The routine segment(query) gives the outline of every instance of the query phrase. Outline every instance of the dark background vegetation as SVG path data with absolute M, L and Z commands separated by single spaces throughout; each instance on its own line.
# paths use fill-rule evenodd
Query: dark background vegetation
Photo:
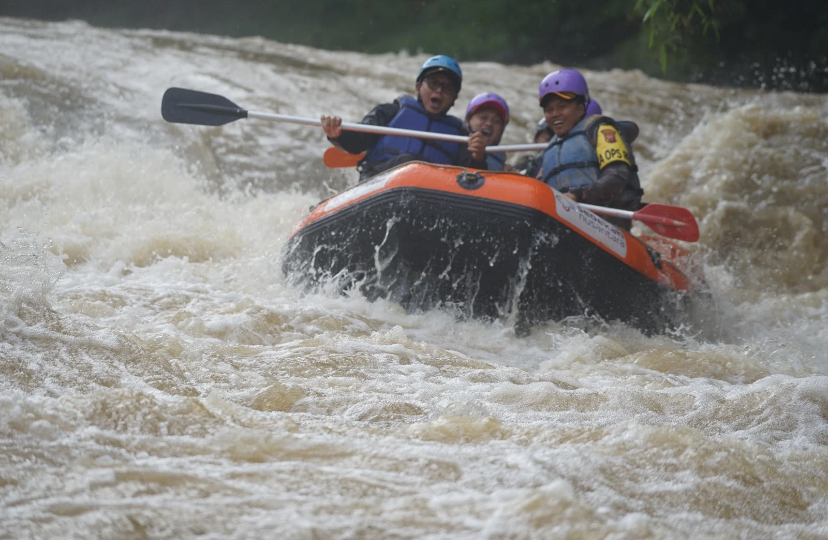
M 451 0 L 130 0 L 0 0 L 0 16 L 23 17 L 56 21 L 79 18 L 95 26 L 163 29 L 233 36 L 261 36 L 285 43 L 296 43 L 327 49 L 376 53 L 401 51 L 450 54 L 461 61 L 484 60 L 527 65 L 547 60 L 557 64 L 595 69 L 641 69 L 647 74 L 673 80 L 813 92 L 828 92 L 828 1 L 822 0 Z

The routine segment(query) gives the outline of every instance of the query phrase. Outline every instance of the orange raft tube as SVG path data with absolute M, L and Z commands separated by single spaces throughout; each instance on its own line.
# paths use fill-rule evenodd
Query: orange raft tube
M 382 297 L 398 302 L 410 310 L 450 308 L 465 316 L 489 319 L 513 317 L 519 334 L 547 320 L 583 315 L 623 321 L 651 334 L 683 324 L 700 285 L 667 258 L 683 249 L 668 241 L 649 244 L 582 208 L 538 180 L 511 173 L 483 171 L 413 162 L 396 167 L 320 203 L 295 227 L 282 253 L 282 266 L 289 283 L 308 291 L 330 282 L 343 289 L 357 287 L 370 299 Z

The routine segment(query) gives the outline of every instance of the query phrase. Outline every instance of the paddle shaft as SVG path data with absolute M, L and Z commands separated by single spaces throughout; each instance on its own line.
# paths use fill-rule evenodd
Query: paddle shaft
M 437 140 L 464 143 L 468 143 L 469 138 L 464 136 L 426 132 L 381 126 L 343 122 L 341 126 L 344 130 L 360 132 L 402 136 Z M 248 111 L 247 117 L 252 118 L 263 119 L 284 122 L 306 125 L 319 126 L 323 125 L 322 121 L 316 119 L 260 112 Z
M 366 124 L 342 122 L 341 129 L 350 131 L 389 135 L 395 135 L 452 142 L 468 143 L 469 138 L 464 136 L 427 132 Z M 309 118 L 254 111 L 247 111 L 247 117 L 252 118 L 315 126 L 320 126 L 324 124 L 319 120 Z M 548 144 L 536 144 L 490 146 L 486 147 L 486 153 L 503 153 L 517 151 L 536 151 L 545 149 Z
M 490 146 L 486 147 L 486 151 L 489 153 L 504 153 L 509 152 L 532 151 L 540 151 L 544 150 L 548 147 L 548 143 L 531 143 L 529 144 L 506 145 Z
M 636 212 L 582 203 L 579 203 L 580 206 L 596 213 L 622 218 L 633 219 L 641 221 L 657 223 L 673 226 L 686 226 L 686 223 L 676 220 L 661 216 L 646 216 L 646 219 L 638 219 L 642 216 L 637 216 Z

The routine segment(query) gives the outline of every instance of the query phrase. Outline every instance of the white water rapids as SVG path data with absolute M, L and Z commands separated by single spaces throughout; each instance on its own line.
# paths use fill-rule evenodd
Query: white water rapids
M 303 296 L 285 285 L 278 256 L 287 236 L 310 205 L 356 182 L 355 172 L 326 170 L 320 157 L 328 144 L 319 128 L 244 119 L 218 128 L 164 123 L 160 115 L 161 95 L 171 85 L 221 94 L 246 109 L 315 118 L 331 113 L 356 122 L 376 104 L 413 90 L 413 78 L 426 55 L 328 52 L 259 39 L 232 39 L 172 32 L 104 30 L 81 24 L 0 19 L 0 538 L 593 538 L 622 539 L 827 538 L 828 522 L 828 97 L 668 83 L 632 71 L 585 72 L 592 92 L 610 116 L 637 121 L 642 134 L 635 144 L 647 200 L 685 206 L 699 218 L 702 240 L 690 247 L 702 261 L 717 303 L 722 337 L 710 342 L 688 332 L 650 337 L 619 323 L 576 320 L 550 323 L 519 339 L 505 323 L 461 322 L 442 312 L 407 314 L 396 304 L 328 293 Z M 464 62 L 465 83 L 453 112 L 461 117 L 471 96 L 489 90 L 506 97 L 513 112 L 503 144 L 524 143 L 540 115 L 534 92 L 552 64 L 524 67 Z

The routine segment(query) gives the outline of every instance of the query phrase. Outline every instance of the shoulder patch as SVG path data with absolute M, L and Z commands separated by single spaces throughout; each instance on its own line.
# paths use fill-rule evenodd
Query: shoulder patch
M 618 133 L 617 129 L 610 125 L 603 124 L 599 126 L 596 139 L 596 151 L 600 168 L 602 169 L 607 165 L 614 162 L 622 162 L 631 166 L 630 152 L 623 140 Z

